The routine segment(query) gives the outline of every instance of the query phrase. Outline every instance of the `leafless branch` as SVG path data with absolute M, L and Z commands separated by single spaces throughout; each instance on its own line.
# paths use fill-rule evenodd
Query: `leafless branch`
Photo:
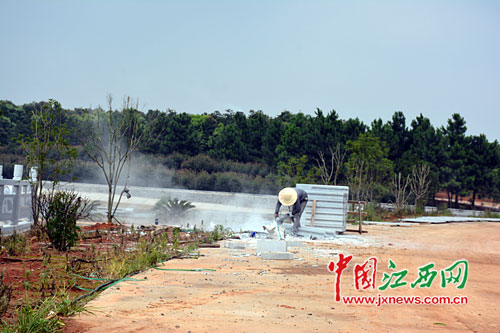
M 430 183 L 429 175 L 430 171 L 430 167 L 426 164 L 421 164 L 419 165 L 414 165 L 412 168 L 412 174 L 410 178 L 410 188 L 415 197 L 415 208 L 416 210 L 419 200 L 423 198 L 427 194 Z
M 404 179 L 402 179 L 402 175 L 403 174 L 399 173 L 394 175 L 392 182 L 392 191 L 395 198 L 396 211 L 399 215 L 403 210 L 408 200 L 409 193 L 407 190 L 410 181 L 410 177 L 408 176 Z
M 344 162 L 346 151 L 342 151 L 340 144 L 337 144 L 335 151 L 329 146 L 330 158 L 328 162 L 326 160 L 325 155 L 321 150 L 318 154 L 320 159 L 316 159 L 320 173 L 321 181 L 326 185 L 332 184 L 335 185 L 337 184 L 337 180 Z

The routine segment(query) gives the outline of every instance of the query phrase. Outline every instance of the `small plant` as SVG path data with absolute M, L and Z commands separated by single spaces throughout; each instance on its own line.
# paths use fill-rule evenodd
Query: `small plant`
M 12 288 L 6 284 L 4 283 L 3 279 L 5 271 L 5 267 L 0 274 L 0 316 L 2 316 L 7 310 L 10 303 L 11 296 L 12 292 Z
M 486 210 L 484 213 L 483 217 L 486 218 L 500 218 L 500 213 L 489 211 L 491 210 Z
M 72 301 L 69 295 L 68 295 L 64 292 L 63 292 L 56 296 L 58 300 L 60 303 L 58 304 L 55 312 L 60 315 L 67 317 L 80 313 L 85 312 L 91 313 L 90 311 L 83 306 L 76 302 Z
M 375 203 L 367 203 L 365 206 L 366 216 L 364 219 L 368 221 L 382 221 L 382 213 L 381 213 Z
M 222 240 L 232 235 L 232 233 L 230 229 L 224 229 L 224 226 L 222 225 L 217 225 L 214 228 L 213 232 L 212 230 L 212 237 L 213 241 L 217 241 Z
M 30 279 L 31 275 L 31 270 L 27 269 L 25 269 L 24 275 L 26 279 L 27 280 L 23 282 L 24 289 L 26 290 L 30 290 L 31 288 L 31 283 Z
M 80 229 L 76 225 L 77 220 L 84 217 L 88 201 L 83 199 L 74 192 L 64 191 L 60 191 L 53 193 L 43 194 L 41 201 L 41 214 L 45 222 L 42 229 L 49 239 L 52 244 L 57 250 L 66 251 L 76 244 L 78 237 L 78 232 Z
M 42 272 L 41 272 L 39 276 L 40 284 L 40 290 L 44 295 L 45 290 L 49 288 L 51 278 L 50 271 L 47 269 Z
M 59 319 L 58 315 L 62 315 L 66 316 L 81 312 L 86 311 L 84 308 L 76 304 L 72 304 L 67 295 L 58 295 L 56 296 L 46 298 L 36 306 L 32 306 L 29 301 L 28 297 L 26 297 L 26 304 L 17 310 L 17 321 L 10 324 L 2 320 L 0 326 L 4 333 L 25 332 L 45 332 L 49 333 L 56 332 L 60 332 L 61 327 L 65 324 Z
M 172 255 L 178 253 L 175 244 L 171 246 L 168 241 L 166 234 L 150 238 L 142 237 L 137 245 L 137 251 L 119 251 L 119 248 L 108 258 L 102 262 L 101 267 L 96 270 L 102 272 L 101 276 L 105 278 L 121 278 L 131 273 L 139 271 L 156 265 L 158 263 L 170 259 Z
M 26 252 L 27 248 L 26 239 L 24 235 L 16 233 L 16 231 L 14 231 L 12 235 L 0 238 L 1 246 L 6 250 L 7 254 L 11 256 L 24 254 Z
M 172 246 L 174 250 L 178 249 L 179 243 L 179 233 L 181 231 L 177 228 L 176 227 L 173 231 L 173 235 Z
M 52 298 L 47 298 L 39 305 L 32 307 L 29 303 L 28 296 L 27 299 L 27 304 L 23 306 L 16 311 L 17 315 L 17 321 L 11 324 L 9 324 L 2 320 L 1 326 L 4 333 L 11 332 L 58 332 L 63 324 L 56 316 L 53 316 L 48 319 L 45 319 L 50 316 L 55 309 L 55 305 Z
M 184 216 L 186 212 L 191 209 L 196 207 L 190 202 L 185 200 L 180 200 L 176 198 L 172 199 L 168 197 L 163 197 L 155 204 L 154 208 L 158 215 L 164 217 L 168 220 L 169 219 L 177 219 Z

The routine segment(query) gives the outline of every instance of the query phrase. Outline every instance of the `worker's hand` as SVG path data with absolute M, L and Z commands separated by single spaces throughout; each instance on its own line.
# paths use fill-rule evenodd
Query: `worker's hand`
M 278 217 L 278 213 L 275 213 L 274 216 L 276 219 Z

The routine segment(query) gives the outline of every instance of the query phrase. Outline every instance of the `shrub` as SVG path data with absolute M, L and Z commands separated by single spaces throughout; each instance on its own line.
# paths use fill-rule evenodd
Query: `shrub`
M 190 189 L 197 189 L 196 184 L 197 173 L 193 171 L 189 170 L 177 170 L 173 176 L 173 180 L 174 184 L 179 185 L 185 188 Z
M 242 189 L 242 184 L 240 179 L 245 177 L 239 177 L 237 173 L 231 172 L 226 172 L 224 173 L 219 173 L 215 175 L 215 185 L 213 190 L 217 191 L 236 192 L 240 192 Z
M 78 233 L 79 229 L 76 225 L 77 220 L 84 217 L 88 201 L 83 199 L 74 192 L 66 191 L 57 191 L 53 193 L 47 193 L 43 195 L 40 203 L 41 207 L 41 215 L 46 224 L 41 229 L 48 237 L 53 246 L 58 250 L 66 251 L 76 244 L 78 237 Z
M 201 171 L 205 171 L 209 173 L 213 172 L 218 171 L 218 162 L 209 156 L 200 154 L 189 158 L 181 164 L 181 169 L 188 169 L 193 170 L 198 172 Z
M 187 156 L 179 153 L 176 153 L 169 155 L 163 160 L 163 164 L 169 168 L 174 169 L 180 169 L 181 167 L 182 162 L 186 160 Z
M 215 191 L 214 190 L 216 180 L 216 176 L 212 174 L 208 174 L 207 172 L 203 171 L 204 172 L 200 172 L 197 176 L 195 188 L 199 190 Z

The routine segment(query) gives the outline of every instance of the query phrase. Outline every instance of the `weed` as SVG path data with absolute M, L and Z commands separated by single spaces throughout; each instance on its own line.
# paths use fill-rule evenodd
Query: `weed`
M 11 324 L 8 323 L 2 320 L 1 327 L 4 333 L 13 332 L 59 332 L 59 331 L 63 324 L 61 320 L 56 316 L 52 316 L 55 314 L 56 306 L 53 298 L 47 298 L 38 305 L 33 307 L 29 304 L 28 296 L 27 299 L 27 304 L 16 311 L 17 315 L 17 321 Z
M 44 293 L 45 289 L 48 289 L 50 280 L 51 280 L 51 275 L 49 270 L 47 269 L 45 269 L 45 270 L 41 272 L 39 276 L 40 284 L 40 290 L 43 294 Z
M 128 251 L 120 250 L 120 247 L 115 247 L 112 255 L 99 262 L 100 267 L 96 269 L 102 277 L 114 279 L 123 277 L 131 273 L 143 270 L 150 267 L 154 266 L 158 263 L 169 259 L 177 252 L 178 242 L 178 231 L 174 231 L 174 240 L 172 245 L 169 244 L 167 235 L 165 234 L 153 237 L 144 237 L 140 239 L 136 251 Z
M 173 236 L 172 245 L 174 250 L 178 249 L 179 245 L 179 233 L 181 231 L 177 228 L 175 228 L 173 232 Z
M 0 278 L 0 316 L 4 314 L 7 310 L 10 303 L 11 296 L 12 292 L 12 288 L 6 284 L 4 283 L 3 278 L 5 272 L 5 268 L 1 271 Z
M 364 219 L 368 221 L 382 221 L 382 217 L 383 213 L 380 208 L 376 204 L 372 203 L 367 203 L 365 206 L 366 217 Z
M 46 298 L 37 305 L 31 306 L 27 295 L 26 298 L 26 304 L 17 310 L 17 321 L 13 323 L 8 323 L 2 320 L 0 324 L 0 328 L 5 332 L 45 332 L 50 333 L 55 332 L 59 332 L 64 323 L 59 319 L 58 315 L 68 316 L 85 311 L 85 308 L 79 305 L 72 304 L 69 298 L 66 294 L 61 294 L 56 296 Z
M 22 234 L 18 234 L 15 230 L 12 235 L 0 238 L 1 246 L 6 250 L 8 255 L 12 256 L 19 255 L 26 253 L 27 248 L 27 244 L 25 236 Z
M 223 225 L 216 225 L 214 228 L 214 229 L 211 234 L 212 234 L 212 239 L 213 241 L 217 241 L 222 240 L 231 236 L 233 234 L 232 233 L 231 229 L 227 228 L 225 230 Z
M 500 213 L 489 211 L 491 210 L 486 210 L 483 215 L 484 218 L 500 218 Z

